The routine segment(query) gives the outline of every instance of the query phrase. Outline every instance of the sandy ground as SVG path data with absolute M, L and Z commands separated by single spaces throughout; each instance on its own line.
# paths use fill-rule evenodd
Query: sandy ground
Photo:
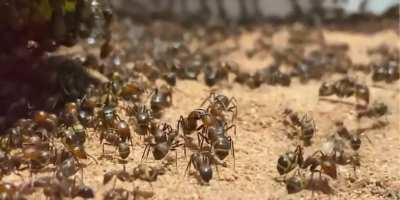
M 175 167 L 173 162 L 168 165 L 166 174 L 162 176 L 151 185 L 145 182 L 135 181 L 135 186 L 139 186 L 140 190 L 153 191 L 154 195 L 150 199 L 312 199 L 312 191 L 306 190 L 288 196 L 284 185 L 273 180 L 278 176 L 276 165 L 279 155 L 295 148 L 296 142 L 287 138 L 279 120 L 280 113 L 286 108 L 309 113 L 314 118 L 318 130 L 312 146 L 306 149 L 306 153 L 310 154 L 312 149 L 317 149 L 328 135 L 334 131 L 334 120 L 341 119 L 351 128 L 362 127 L 371 124 L 372 120 L 362 120 L 356 124 L 354 107 L 344 104 L 335 104 L 318 100 L 318 88 L 322 82 L 312 81 L 306 84 L 301 84 L 295 79 L 290 87 L 284 87 L 264 85 L 257 89 L 253 89 L 234 83 L 224 83 L 213 88 L 219 93 L 235 97 L 238 103 L 237 135 L 234 140 L 237 167 L 233 170 L 233 160 L 231 156 L 227 157 L 228 167 L 219 169 L 219 174 L 215 173 L 213 178 L 208 186 L 201 185 L 196 178 L 196 172 L 192 169 L 188 176 L 184 177 L 184 172 L 189 159 L 185 159 L 182 149 L 178 151 L 178 171 Z M 338 180 L 328 180 L 334 191 L 331 195 L 315 192 L 313 198 L 318 199 L 391 199 L 386 195 L 390 191 L 400 193 L 400 110 L 399 106 L 400 98 L 400 86 L 398 82 L 388 85 L 382 85 L 385 89 L 370 87 L 372 97 L 371 102 L 378 100 L 385 102 L 390 107 L 390 112 L 385 119 L 391 123 L 385 128 L 368 132 L 372 144 L 362 137 L 361 158 L 361 167 L 358 171 L 358 178 L 354 179 L 354 175 L 351 166 L 340 166 Z M 343 42 L 351 44 L 349 52 L 354 62 L 363 63 L 367 62 L 366 49 L 372 47 L 385 43 L 398 46 L 400 40 L 394 31 L 383 31 L 370 35 L 358 33 L 348 33 L 337 31 L 325 31 L 324 35 L 328 42 Z M 193 109 L 197 108 L 208 95 L 211 90 L 200 81 L 179 81 L 173 95 L 173 106 L 165 111 L 164 121 L 175 124 L 180 115 L 186 115 Z M 85 183 L 94 188 L 96 192 L 96 199 L 101 199 L 105 191 L 110 188 L 112 184 L 102 186 L 103 175 L 107 170 L 123 168 L 115 161 L 103 159 L 97 164 L 91 163 L 84 170 Z M 235 52 L 226 57 L 238 62 L 242 67 L 253 71 L 268 64 L 271 59 L 267 57 L 259 56 L 253 59 L 247 59 L 243 52 Z M 135 147 L 126 166 L 128 171 L 140 163 L 140 159 L 144 146 L 139 137 L 134 136 Z M 101 156 L 101 149 L 98 140 L 88 142 L 88 152 L 96 157 Z M 253 43 L 255 32 L 250 32 L 242 36 L 241 43 L 243 49 L 249 48 Z M 274 44 L 282 44 L 287 33 L 283 32 L 273 37 Z M 359 80 L 371 86 L 370 76 L 358 75 Z M 132 189 L 134 185 L 130 183 L 117 182 L 117 187 Z M 167 163 L 175 157 L 173 152 L 161 163 Z M 45 199 L 39 194 L 34 194 L 35 199 Z M 151 163 L 158 163 L 150 157 L 146 162 Z M 336 75 L 327 79 L 336 79 Z M 350 98 L 344 101 L 355 101 Z M 112 147 L 107 149 L 112 152 Z

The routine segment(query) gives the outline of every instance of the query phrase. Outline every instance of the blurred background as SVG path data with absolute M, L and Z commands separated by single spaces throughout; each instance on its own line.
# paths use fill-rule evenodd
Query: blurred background
M 301 14 L 304 16 L 317 14 L 326 19 L 332 19 L 361 14 L 372 15 L 381 15 L 400 4 L 398 0 L 307 0 L 282 0 L 278 1 L 274 0 L 122 0 L 120 1 L 112 1 L 112 3 L 119 14 L 145 18 L 150 16 L 162 18 L 174 18 L 183 20 L 191 17 L 206 18 L 207 22 L 214 23 L 224 20 L 232 22 L 238 22 L 242 20 L 278 19 L 282 19 Z

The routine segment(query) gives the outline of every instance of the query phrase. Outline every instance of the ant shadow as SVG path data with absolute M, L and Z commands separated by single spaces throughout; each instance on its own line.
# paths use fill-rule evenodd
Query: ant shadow
M 289 192 L 289 194 L 294 194 L 299 192 L 303 190 L 302 189 L 308 190 L 312 192 L 312 195 L 314 195 L 314 192 L 320 192 L 327 195 L 331 195 L 334 194 L 334 190 L 333 189 L 330 185 L 329 183 L 329 179 L 325 177 L 317 178 L 313 178 L 313 180 L 310 176 L 310 178 L 307 178 L 305 187 L 304 188 L 300 188 L 296 190 Z
M 329 183 L 329 179 L 325 177 L 320 177 L 322 178 L 317 178 L 311 179 L 311 178 L 307 180 L 308 183 L 305 189 L 309 190 L 313 192 L 322 192 L 323 194 L 327 194 L 329 195 L 334 194 L 334 190 L 333 189 L 330 185 Z

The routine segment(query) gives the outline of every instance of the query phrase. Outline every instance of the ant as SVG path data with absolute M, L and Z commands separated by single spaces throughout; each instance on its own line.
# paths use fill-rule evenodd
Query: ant
M 299 175 L 297 176 L 293 176 L 285 180 L 286 187 L 288 194 L 291 194 L 299 192 L 305 188 L 307 187 L 307 182 L 305 177 L 299 173 Z
M 387 125 L 388 124 L 382 121 L 379 121 L 367 127 L 360 128 L 353 130 L 349 131 L 342 121 L 336 121 L 335 123 L 337 135 L 345 139 L 350 143 L 350 147 L 355 151 L 356 151 L 360 148 L 361 144 L 361 140 L 360 136 L 367 131 L 381 128 Z M 372 142 L 367 135 L 364 135 L 371 144 Z
M 346 165 L 351 164 L 353 167 L 354 173 L 356 177 L 356 168 L 360 166 L 360 157 L 357 151 L 359 148 L 361 144 L 361 140 L 360 140 L 354 144 L 351 144 L 352 152 L 345 151 L 344 146 L 345 148 L 345 143 L 342 138 L 344 136 L 336 137 L 334 134 L 327 142 L 323 144 L 324 150 L 324 154 L 322 151 L 320 152 L 321 156 L 324 156 L 329 158 L 330 162 L 341 165 Z M 332 167 L 331 173 L 333 176 L 334 172 L 334 171 Z M 325 155 L 330 155 L 332 156 L 327 156 Z
M 132 147 L 133 145 L 133 143 L 130 128 L 127 122 L 123 120 L 121 120 L 117 122 L 116 127 L 116 132 L 123 142 L 126 142 L 128 139 L 130 142 Z
M 115 146 L 121 159 L 124 161 L 129 156 L 130 152 L 130 146 L 133 146 L 133 143 L 131 134 L 129 126 L 125 121 L 122 120 L 117 122 L 116 127 L 115 129 L 109 129 L 102 133 L 100 139 L 100 143 L 104 139 L 108 142 L 103 144 L 103 156 L 104 154 L 104 145 L 108 145 Z M 128 140 L 130 141 L 130 145 L 128 144 Z
M 127 82 L 123 84 L 120 95 L 125 99 L 128 100 L 130 99 L 135 100 L 139 100 L 141 94 L 144 93 L 145 89 L 145 87 L 143 83 L 139 82 L 134 82 L 130 81 L 132 82 Z
M 173 129 L 170 125 L 164 124 L 163 128 L 159 131 L 155 132 L 158 133 L 153 135 L 154 139 L 154 141 L 147 144 L 142 155 L 142 160 L 146 154 L 146 158 L 147 158 L 151 148 L 153 156 L 156 160 L 160 160 L 164 158 L 168 153 L 170 151 L 175 151 L 176 155 L 176 159 L 177 155 L 176 148 L 183 145 L 182 143 L 181 143 L 177 140 L 178 132 L 177 130 Z M 176 160 L 177 163 L 177 159 Z
M 188 170 L 189 172 L 191 164 L 197 171 L 198 171 L 202 181 L 203 181 L 206 183 L 210 183 L 208 182 L 212 179 L 213 173 L 211 165 L 212 164 L 210 156 L 207 153 L 203 152 L 197 152 L 192 154 L 189 161 L 185 171 L 185 177 Z
M 0 198 L 3 199 L 25 199 L 25 196 L 31 194 L 31 192 L 29 191 L 23 190 L 24 188 L 19 185 L 12 183 L 3 182 L 1 183 L 0 184 Z
M 133 115 L 134 117 L 136 126 L 135 127 L 135 132 L 140 135 L 147 135 L 147 134 L 149 130 L 150 123 L 153 119 L 153 117 L 152 110 L 147 108 L 146 105 L 140 104 L 135 104 L 133 107 L 128 109 L 128 113 L 132 116 Z
M 172 105 L 172 89 L 169 87 L 165 85 L 163 85 L 159 88 L 157 88 L 155 89 L 150 101 L 151 109 L 152 110 L 154 115 L 158 117 L 161 117 L 161 112 L 163 109 Z
M 283 121 L 283 124 L 290 127 L 294 130 L 294 134 L 298 135 L 298 132 L 300 132 L 299 137 L 303 141 L 305 145 L 309 145 L 311 144 L 311 140 L 316 133 L 317 130 L 313 119 L 308 116 L 310 115 L 304 114 L 301 118 L 298 113 L 293 111 L 293 110 L 287 108 L 287 109 L 284 110 L 283 114 L 285 118 Z M 301 129 L 298 131 L 297 127 Z
M 270 85 L 276 85 L 278 84 L 284 86 L 290 86 L 291 82 L 290 76 L 286 74 L 281 72 L 278 65 L 272 65 L 272 66 L 262 69 L 258 71 L 254 74 L 254 78 L 255 80 L 259 80 L 260 84 L 264 82 Z
M 43 141 L 40 137 L 36 136 L 31 136 L 28 138 L 22 144 L 22 152 L 19 156 L 18 153 L 13 159 L 13 161 L 21 162 L 27 162 L 30 170 L 34 170 L 42 168 L 47 164 L 49 163 L 50 159 L 50 147 L 48 143 Z
M 229 68 L 228 68 L 226 63 L 222 62 L 221 62 L 214 66 L 208 65 L 204 68 L 204 78 L 206 85 L 210 86 L 210 87 L 216 84 L 218 81 L 223 80 L 228 80 L 228 76 Z
M 231 137 L 226 135 L 227 131 L 232 128 L 234 129 L 234 133 L 236 136 L 236 125 L 232 125 L 228 127 L 227 128 L 226 122 L 225 122 L 221 120 L 216 120 L 218 121 L 211 126 L 206 127 L 208 128 L 203 129 L 203 133 L 200 134 L 205 141 L 211 146 L 210 153 L 215 156 L 215 160 L 217 160 L 221 162 L 223 160 L 229 155 L 229 151 L 233 152 L 232 153 L 233 158 L 234 162 L 234 169 L 235 167 L 235 154 L 234 145 L 233 141 Z M 203 140 L 202 140 L 200 145 L 200 149 L 202 149 L 203 144 Z
M 237 101 L 235 97 L 228 98 L 228 97 L 222 94 L 217 95 L 213 92 L 211 92 L 209 96 L 202 102 L 201 106 L 203 106 L 207 101 L 209 102 L 209 106 L 207 108 L 207 112 L 214 116 L 224 119 L 225 117 L 223 112 L 231 112 L 232 114 L 232 122 L 237 118 L 237 114 L 238 110 L 237 105 Z
M 79 122 L 78 115 L 78 105 L 74 102 L 68 102 L 70 103 L 66 103 L 63 110 L 60 115 L 60 118 L 63 125 L 67 127 L 74 126 L 72 125 L 78 122 Z
M 400 76 L 399 68 L 398 66 L 398 62 L 396 61 L 388 61 L 379 65 L 374 65 L 373 67 L 373 71 L 372 80 L 376 82 L 381 81 L 385 81 L 388 83 L 395 82 L 393 81 L 399 80 Z
M 47 129 L 45 130 L 51 131 L 55 130 L 58 124 L 58 118 L 56 115 L 48 113 L 44 111 L 36 111 L 33 115 L 32 121 L 37 124 L 38 127 L 41 127 Z
M 98 123 L 97 127 L 101 126 L 103 129 L 107 129 L 115 127 L 116 120 L 117 121 L 122 121 L 117 113 L 116 108 L 112 106 L 105 106 L 100 110 L 98 112 Z
M 325 154 L 321 151 L 316 151 L 315 153 L 308 157 L 304 160 L 301 166 L 302 169 L 307 169 L 308 167 L 311 172 L 311 179 L 313 179 L 313 173 L 318 172 L 320 176 L 320 180 L 321 178 L 321 174 L 323 173 L 331 177 L 331 178 L 336 179 L 337 177 L 337 166 L 335 161 L 332 156 L 327 155 Z M 319 165 L 320 169 L 318 170 L 316 169 Z M 319 156 L 316 155 L 320 154 L 319 155 Z
M 359 105 L 357 102 L 357 106 L 361 106 L 366 107 L 369 103 L 370 94 L 368 86 L 356 82 L 355 80 L 348 77 L 345 77 L 341 79 L 331 83 L 325 82 L 322 83 L 319 90 L 319 97 L 326 96 L 336 95 L 340 98 L 346 97 L 355 96 L 355 97 L 357 101 L 360 99 L 364 101 L 365 105 Z
M 189 135 L 194 132 L 194 131 L 199 130 L 207 126 L 212 124 L 215 121 L 211 115 L 204 109 L 196 109 L 192 111 L 191 111 L 187 117 L 185 119 L 182 115 L 178 121 L 178 133 L 181 127 L 184 135 Z M 202 125 L 198 127 L 198 122 L 200 119 L 203 123 Z
M 303 149 L 299 144 L 294 151 L 289 151 L 279 157 L 277 164 L 277 169 L 279 174 L 282 175 L 287 174 L 293 170 L 298 166 L 300 166 L 302 165 L 304 161 L 303 153 Z

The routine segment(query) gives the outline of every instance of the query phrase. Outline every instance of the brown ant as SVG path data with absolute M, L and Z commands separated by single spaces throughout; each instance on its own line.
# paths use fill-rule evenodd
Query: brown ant
M 336 179 L 337 177 L 337 166 L 335 160 L 330 156 L 325 154 L 321 151 L 317 151 L 312 155 L 306 158 L 302 164 L 301 167 L 303 169 L 307 169 L 308 167 L 311 172 L 311 180 L 315 172 L 319 172 L 321 178 L 321 173 L 323 173 L 331 177 L 331 178 Z M 320 169 L 318 170 L 316 169 L 319 165 Z M 318 157 L 317 154 L 321 154 Z
M 78 116 L 78 105 L 74 102 L 70 102 L 65 104 L 64 109 L 61 114 L 60 118 L 64 126 L 69 127 L 78 122 L 79 121 Z
M 328 141 L 323 144 L 323 150 L 324 152 L 321 151 L 321 155 L 330 155 L 329 158 L 333 163 L 341 165 L 346 165 L 351 164 L 353 167 L 354 173 L 356 176 L 356 168 L 360 166 L 360 157 L 357 151 L 359 149 L 361 140 L 360 140 L 354 144 L 351 144 L 352 152 L 345 151 L 344 146 L 345 148 L 345 140 L 344 142 L 342 136 L 338 137 L 334 135 L 328 140 Z
M 23 190 L 23 188 L 19 185 L 12 183 L 11 183 L 4 182 L 0 183 L 0 199 L 25 199 L 25 196 L 31 194 L 31 192 L 29 191 Z
M 224 113 L 222 112 L 231 112 L 232 114 L 232 121 L 237 118 L 237 101 L 235 97 L 228 98 L 228 97 L 222 94 L 217 95 L 213 92 L 211 92 L 209 96 L 202 102 L 201 106 L 203 106 L 207 101 L 209 102 L 209 106 L 207 108 L 207 112 L 208 112 L 212 115 L 220 118 L 225 119 Z
M 121 120 L 117 122 L 116 127 L 116 132 L 119 136 L 121 139 L 121 140 L 125 142 L 125 141 L 129 140 L 132 146 L 133 146 L 132 138 L 130 128 L 127 122 L 123 120 Z
M 86 127 L 93 127 L 95 122 L 94 117 L 95 109 L 98 105 L 97 97 L 93 96 L 89 96 L 89 98 L 86 94 L 82 99 L 78 100 L 77 103 L 79 109 L 77 114 L 79 122 Z
M 95 158 L 86 152 L 85 147 L 84 149 L 84 144 L 86 140 L 86 133 L 85 129 L 81 126 L 75 126 L 75 127 L 67 129 L 64 130 L 62 134 L 62 141 L 61 141 L 63 145 L 73 156 L 75 160 L 79 162 L 78 159 L 87 159 L 88 157 L 92 158 L 95 162 L 97 162 Z
M 19 162 L 18 160 L 22 161 L 27 163 L 31 172 L 34 170 L 43 168 L 44 166 L 50 162 L 50 146 L 48 142 L 42 140 L 40 137 L 36 136 L 31 136 L 23 142 L 22 147 L 22 151 L 20 155 L 15 155 L 14 160 L 15 161 Z
M 44 128 L 49 131 L 51 131 L 55 130 L 58 124 L 58 118 L 56 115 L 48 113 L 44 111 L 36 111 L 33 115 L 33 116 L 32 120 L 40 127 Z
M 196 109 L 192 111 L 191 111 L 187 117 L 185 119 L 182 115 L 178 121 L 178 133 L 181 127 L 184 135 L 184 136 L 189 135 L 194 132 L 194 131 L 199 130 L 207 126 L 213 124 L 214 120 L 212 117 L 206 110 L 202 109 Z M 203 124 L 200 126 L 198 126 L 198 121 L 201 120 Z
M 125 99 L 128 100 L 139 100 L 141 94 L 145 91 L 145 87 L 143 83 L 130 81 L 123 84 L 120 95 Z
M 100 143 L 104 138 L 108 143 L 103 143 L 103 156 L 104 154 L 104 145 L 111 145 L 116 147 L 118 151 L 119 155 L 122 160 L 124 160 L 129 156 L 130 152 L 130 147 L 128 143 L 128 139 L 130 141 L 130 145 L 133 146 L 133 143 L 129 126 L 128 125 L 125 121 L 122 120 L 117 122 L 116 127 L 115 129 L 109 129 L 102 133 L 100 139 Z

